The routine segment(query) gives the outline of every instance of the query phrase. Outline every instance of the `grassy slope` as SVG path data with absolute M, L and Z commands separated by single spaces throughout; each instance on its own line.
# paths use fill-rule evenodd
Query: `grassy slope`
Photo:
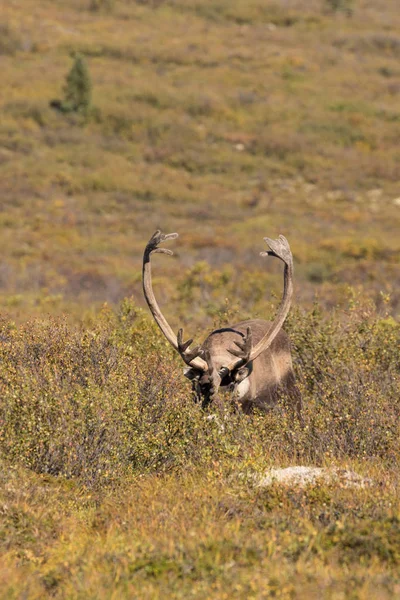
M 73 304 L 113 301 L 133 292 L 140 303 L 139 270 L 142 247 L 155 227 L 180 231 L 179 261 L 163 262 L 163 278 L 176 277 L 164 294 L 169 298 L 176 284 L 198 260 L 207 260 L 216 270 L 232 265 L 230 294 L 246 310 L 254 310 L 254 303 L 235 290 L 244 268 L 265 277 L 264 282 L 277 288 L 278 268 L 266 268 L 257 257 L 265 235 L 287 234 L 297 261 L 298 298 L 303 302 L 311 300 L 317 286 L 322 301 L 340 303 L 346 283 L 359 284 L 376 297 L 380 289 L 393 292 L 393 306 L 398 307 L 399 206 L 392 202 L 399 196 L 398 103 L 399 17 L 395 2 L 357 2 L 354 18 L 326 12 L 324 2 L 291 1 L 285 9 L 278 3 L 234 1 L 162 2 L 157 9 L 142 3 L 116 1 L 113 13 L 87 11 L 81 2 L 25 2 L 7 4 L 1 17 L 8 26 L 8 54 L 2 55 L 0 192 L 2 201 L 2 303 L 16 313 L 22 310 L 72 310 Z M 49 107 L 49 101 L 60 96 L 74 49 L 85 52 L 93 82 L 97 117 L 83 127 L 76 118 L 59 115 Z
M 351 490 L 322 487 L 306 491 L 260 490 L 221 472 L 217 463 L 211 473 L 161 479 L 152 477 L 131 485 L 122 493 L 105 498 L 97 508 L 90 495 L 73 486 L 67 486 L 14 469 L 2 476 L 2 497 L 8 503 L 3 517 L 6 540 L 18 558 L 19 568 L 15 569 L 16 560 L 7 553 L 1 561 L 1 580 L 4 598 L 20 598 L 25 590 L 29 598 L 57 597 L 62 598 L 238 598 L 358 598 L 364 600 L 397 598 L 399 593 L 399 501 L 392 474 L 384 477 L 384 490 Z
M 0 44 L 2 83 L 0 90 L 0 305 L 8 316 L 2 324 L 0 431 L 1 458 L 0 513 L 0 594 L 5 598 L 166 598 L 393 598 L 400 595 L 398 350 L 399 332 L 396 322 L 372 313 L 352 297 L 355 312 L 340 313 L 343 329 L 327 325 L 311 314 L 305 320 L 295 314 L 289 324 L 295 344 L 299 377 L 306 401 L 307 431 L 299 433 L 282 408 L 267 418 L 236 421 L 223 433 L 187 400 L 187 387 L 176 364 L 157 335 L 140 317 L 134 332 L 110 330 L 111 316 L 96 313 L 96 306 L 131 294 L 140 305 L 140 263 L 143 246 L 155 227 L 181 232 L 175 260 L 157 259 L 159 295 L 174 326 L 187 323 L 204 329 L 210 322 L 272 311 L 263 298 L 269 286 L 280 294 L 281 268 L 257 259 L 264 235 L 286 234 L 294 248 L 298 302 L 307 306 L 316 292 L 323 307 L 347 302 L 349 283 L 380 302 L 379 291 L 392 292 L 388 307 L 396 317 L 399 310 L 399 169 L 400 17 L 396 0 L 356 1 L 353 18 L 327 12 L 323 0 L 291 0 L 286 3 L 257 0 L 186 0 L 140 3 L 116 0 L 112 12 L 91 11 L 79 0 L 17 0 L 2 7 Z M 301 492 L 277 488 L 267 492 L 257 489 L 251 476 L 271 466 L 298 462 L 349 466 L 377 481 L 376 487 L 354 491 L 324 485 Z M 73 50 L 84 51 L 93 78 L 95 113 L 88 123 L 53 111 L 48 101 L 60 97 Z M 138 392 L 135 384 L 143 351 L 158 366 L 157 377 L 146 374 Z M 55 324 L 47 315 L 64 313 L 75 322 L 86 316 L 83 330 Z M 9 319 L 24 321 L 37 313 L 42 320 L 15 330 Z M 161 351 L 165 370 L 156 362 Z

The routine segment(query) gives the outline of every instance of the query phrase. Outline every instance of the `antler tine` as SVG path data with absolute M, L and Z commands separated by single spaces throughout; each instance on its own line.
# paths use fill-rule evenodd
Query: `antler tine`
M 287 240 L 283 235 L 279 235 L 278 239 L 275 240 L 267 237 L 263 238 L 270 248 L 270 250 L 266 251 L 260 252 L 260 256 L 273 256 L 278 258 L 282 260 L 285 264 L 293 266 L 293 260 L 292 255 L 289 244 Z
M 188 341 L 184 342 L 183 341 L 183 330 L 181 327 L 178 332 L 177 338 L 179 351 L 181 352 L 185 352 L 189 346 L 193 343 L 193 339 L 189 339 Z
M 178 351 L 184 361 L 187 365 L 192 366 L 191 363 L 194 359 L 199 357 L 203 359 L 203 351 L 200 345 L 195 346 L 192 350 L 189 350 L 189 346 L 193 343 L 193 339 L 189 339 L 189 340 L 183 343 L 183 330 L 182 328 L 178 330 L 177 339 Z
M 149 241 L 146 247 L 145 252 L 149 255 L 153 253 L 162 253 L 170 255 L 173 255 L 173 251 L 169 249 L 163 248 L 158 248 L 159 244 L 171 240 L 175 239 L 179 237 L 179 233 L 164 234 L 158 229 L 153 235 Z
M 238 349 L 233 348 L 228 350 L 230 354 L 244 360 L 246 363 L 252 349 L 252 332 L 250 327 L 248 326 L 246 334 L 242 340 L 234 342 Z

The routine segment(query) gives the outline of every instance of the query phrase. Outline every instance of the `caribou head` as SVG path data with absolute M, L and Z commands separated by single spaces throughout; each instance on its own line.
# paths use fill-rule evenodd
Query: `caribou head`
M 160 244 L 178 237 L 178 233 L 164 234 L 158 230 L 153 235 L 145 248 L 143 260 L 143 287 L 145 297 L 153 317 L 167 339 L 179 354 L 186 364 L 184 374 L 191 381 L 195 397 L 205 406 L 212 402 L 219 402 L 219 390 L 229 390 L 235 405 L 240 405 L 246 414 L 256 407 L 264 410 L 274 404 L 280 390 L 288 395 L 294 406 L 301 422 L 301 394 L 296 386 L 292 364 L 289 338 L 282 328 L 289 311 L 293 292 L 293 260 L 288 241 L 281 234 L 277 240 L 264 238 L 270 249 L 260 255 L 279 258 L 284 264 L 284 282 L 283 297 L 273 322 L 255 319 L 240 322 L 211 332 L 202 344 L 192 347 L 193 339 L 184 341 L 182 328 L 175 334 L 164 317 L 155 298 L 152 286 L 151 269 L 151 255 L 155 253 L 174 254 L 171 250 L 159 246 Z

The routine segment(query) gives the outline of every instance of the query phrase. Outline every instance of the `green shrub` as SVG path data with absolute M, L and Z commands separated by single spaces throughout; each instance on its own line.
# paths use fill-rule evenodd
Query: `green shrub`
M 66 83 L 64 87 L 64 100 L 58 104 L 58 108 L 63 112 L 68 113 L 73 112 L 80 113 L 87 116 L 91 107 L 92 85 L 90 75 L 85 58 L 78 53 L 75 57 L 74 63 L 66 79 Z
M 229 401 L 219 412 L 211 406 L 211 415 L 192 402 L 189 384 L 182 375 L 182 367 L 159 333 L 130 302 L 126 301 L 118 312 L 103 311 L 93 328 L 73 329 L 62 321 L 36 321 L 14 330 L 4 321 L 1 327 L 0 372 L 2 391 L 0 406 L 0 453 L 38 472 L 79 478 L 89 485 L 115 481 L 128 472 L 139 473 L 191 468 L 215 460 L 244 456 L 253 457 L 255 461 L 282 456 L 320 463 L 328 457 L 360 459 L 379 457 L 391 464 L 398 460 L 400 403 L 398 372 L 400 363 L 400 327 L 396 322 L 355 307 L 344 324 L 335 319 L 324 320 L 317 309 L 307 314 L 294 314 L 289 323 L 300 385 L 304 394 L 306 428 L 300 430 L 284 398 L 271 413 L 249 417 L 232 412 Z

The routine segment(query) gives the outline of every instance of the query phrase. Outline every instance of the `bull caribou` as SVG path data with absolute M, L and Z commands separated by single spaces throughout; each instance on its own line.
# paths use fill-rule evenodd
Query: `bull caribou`
M 249 413 L 255 408 L 266 410 L 275 404 L 281 391 L 287 395 L 301 422 L 302 397 L 296 385 L 291 356 L 290 341 L 282 327 L 290 308 L 293 291 L 293 259 L 289 244 L 283 234 L 277 239 L 264 238 L 270 249 L 259 254 L 279 258 L 284 264 L 284 283 L 283 296 L 274 320 L 271 322 L 259 319 L 251 319 L 212 331 L 201 345 L 190 348 L 194 340 L 183 341 L 183 330 L 180 328 L 176 336 L 161 311 L 154 295 L 152 284 L 151 265 L 151 255 L 155 253 L 174 254 L 171 250 L 159 247 L 162 243 L 178 238 L 178 233 L 164 234 L 157 229 L 146 246 L 143 258 L 143 288 L 146 301 L 157 324 L 168 341 L 180 355 L 186 365 L 184 374 L 191 382 L 196 401 L 202 401 L 203 408 L 213 402 L 220 402 L 219 390 L 231 391 L 235 406 L 240 406 L 244 413 Z

